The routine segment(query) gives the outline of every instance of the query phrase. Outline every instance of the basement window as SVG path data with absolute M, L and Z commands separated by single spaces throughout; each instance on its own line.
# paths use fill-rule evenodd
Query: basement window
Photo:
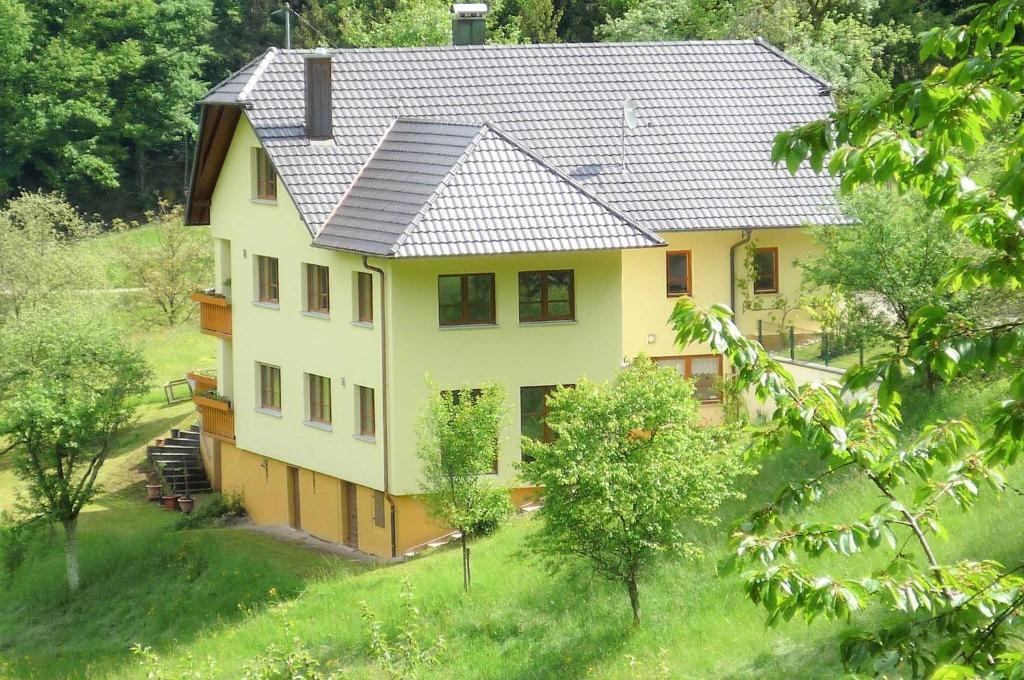
M 659 357 L 653 359 L 658 366 L 675 369 L 682 377 L 693 381 L 694 389 L 694 398 L 703 403 L 720 403 L 723 398 L 720 383 L 723 373 L 723 366 L 722 357 L 718 355 L 693 355 L 689 356 Z
M 385 528 L 386 524 L 385 499 L 383 492 L 374 489 L 373 496 L 373 518 L 374 526 L 378 528 Z

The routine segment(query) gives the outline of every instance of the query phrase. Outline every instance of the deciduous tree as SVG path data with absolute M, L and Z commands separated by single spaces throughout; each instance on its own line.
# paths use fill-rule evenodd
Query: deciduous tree
M 131 285 L 142 289 L 138 310 L 143 317 L 154 317 L 167 326 L 173 326 L 187 319 L 194 312 L 195 306 L 189 298 L 191 292 L 212 280 L 212 254 L 208 243 L 197 230 L 183 226 L 180 210 L 172 210 L 155 217 L 152 223 L 156 241 L 155 246 L 144 246 L 137 243 L 128 243 L 122 252 L 121 261 Z
M 658 367 L 649 359 L 640 355 L 610 383 L 598 384 L 583 378 L 575 387 L 558 389 L 548 396 L 546 424 L 558 437 L 548 444 L 523 437 L 522 447 L 532 461 L 523 465 L 523 478 L 544 489 L 544 504 L 537 513 L 544 522 L 530 543 L 552 568 L 559 568 L 572 558 L 581 558 L 600 575 L 622 585 L 630 598 L 634 625 L 641 624 L 640 582 L 645 569 L 659 556 L 694 557 L 700 549 L 684 537 L 684 523 L 712 525 L 717 522 L 716 511 L 724 499 L 738 496 L 731 483 L 744 469 L 731 444 L 732 430 L 698 426 L 692 385 L 672 369 Z
M 74 592 L 80 584 L 76 525 L 81 511 L 98 493 L 97 477 L 112 450 L 117 436 L 133 419 L 137 397 L 145 392 L 150 372 L 140 353 L 126 344 L 119 330 L 92 315 L 79 312 L 49 310 L 41 314 L 28 315 L 0 328 L 0 431 L 0 441 L 6 442 L 1 452 L 14 458 L 14 468 L 28 490 L 21 507 L 30 516 L 61 524 L 64 528 L 68 588 Z
M 25 193 L 9 201 L 0 212 L 0 325 L 38 306 L 54 303 L 76 291 L 82 291 L 97 285 L 99 267 L 88 251 L 73 247 L 97 232 L 96 226 L 84 219 L 62 196 L 55 194 Z
M 428 381 L 429 396 L 425 410 L 420 420 L 418 455 L 422 463 L 423 493 L 431 515 L 459 532 L 463 558 L 464 589 L 470 589 L 471 577 L 469 540 L 474 535 L 493 528 L 511 513 L 511 505 L 507 490 L 496 485 L 488 476 L 496 470 L 501 427 L 506 411 L 503 387 L 491 383 L 478 389 L 465 388 L 457 391 L 441 390 Z
M 848 371 L 840 383 L 796 386 L 791 376 L 736 328 L 726 307 L 699 310 L 689 300 L 680 300 L 673 315 L 680 346 L 703 341 L 729 356 L 741 382 L 778 406 L 756 442 L 770 452 L 783 439 L 795 440 L 827 464 L 815 478 L 793 481 L 733 534 L 734 559 L 746 566 L 745 581 L 749 598 L 767 609 L 770 622 L 793 617 L 848 619 L 855 613 L 878 607 L 889 615 L 882 623 L 849 633 L 842 646 L 844 662 L 854 670 L 890 676 L 944 678 L 1019 678 L 1024 671 L 1019 639 L 1024 593 L 1024 562 L 1005 565 L 980 555 L 958 561 L 943 560 L 934 548 L 944 504 L 970 510 L 983 490 L 1004 488 L 1004 471 L 1024 454 L 1024 317 L 1009 315 L 981 322 L 929 301 L 909 314 L 908 344 L 899 351 Z M 888 97 L 846 105 L 830 117 L 779 136 L 772 155 L 794 171 L 804 162 L 839 175 L 847 193 L 864 184 L 915 191 L 979 252 L 950 268 L 942 282 L 944 292 L 989 287 L 1018 294 L 1024 285 L 1024 133 L 1020 115 L 1024 80 L 1024 50 L 1016 39 L 1024 25 L 1024 5 L 1018 0 L 1002 0 L 979 7 L 968 25 L 934 29 L 922 37 L 921 59 L 942 59 L 926 78 L 898 85 Z M 1008 372 L 1007 392 L 991 405 L 982 423 L 965 416 L 955 420 L 926 422 L 919 435 L 902 431 L 901 374 L 928 370 L 948 381 L 977 367 Z M 864 508 L 864 515 L 832 522 L 792 522 L 785 513 L 814 503 L 824 492 L 829 477 L 854 473 L 878 490 L 881 505 Z M 813 558 L 828 553 L 847 555 L 883 546 L 893 550 L 891 563 L 871 573 L 811 573 Z M 1000 154 L 1001 169 L 986 180 L 970 174 L 966 161 L 988 142 L 993 128 L 1006 126 L 1014 131 Z

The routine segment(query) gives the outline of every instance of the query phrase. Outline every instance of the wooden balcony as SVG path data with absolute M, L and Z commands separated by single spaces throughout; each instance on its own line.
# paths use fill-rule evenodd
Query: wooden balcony
M 232 329 L 231 306 L 227 298 L 223 295 L 207 291 L 192 292 L 190 298 L 200 304 L 200 329 L 203 333 L 230 340 L 232 336 Z
M 186 373 L 186 378 L 191 385 L 193 394 L 200 394 L 211 391 L 216 391 L 218 384 L 216 374 L 211 371 L 205 371 L 197 370 L 195 371 L 190 371 Z
M 197 393 L 192 397 L 200 416 L 202 430 L 204 434 L 219 440 L 234 443 L 235 439 L 234 420 L 234 413 L 231 403 L 222 399 Z

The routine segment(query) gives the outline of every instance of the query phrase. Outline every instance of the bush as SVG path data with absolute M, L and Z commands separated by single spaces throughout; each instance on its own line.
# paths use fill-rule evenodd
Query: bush
M 232 519 L 246 516 L 242 497 L 238 492 L 214 493 L 202 501 L 191 514 L 183 514 L 179 516 L 174 524 L 174 528 L 179 530 L 222 525 Z
M 0 567 L 3 577 L 9 581 L 24 561 L 31 542 L 41 525 L 39 521 L 19 519 L 7 512 L 0 512 Z

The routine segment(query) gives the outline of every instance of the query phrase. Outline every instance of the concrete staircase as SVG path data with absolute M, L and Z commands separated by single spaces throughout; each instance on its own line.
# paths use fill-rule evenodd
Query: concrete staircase
M 200 451 L 200 434 L 198 425 L 193 425 L 187 430 L 172 429 L 162 444 L 154 444 L 147 447 L 148 458 L 161 475 L 163 481 L 173 493 L 183 494 L 187 491 L 191 494 L 212 492 L 212 487 L 206 475 Z

